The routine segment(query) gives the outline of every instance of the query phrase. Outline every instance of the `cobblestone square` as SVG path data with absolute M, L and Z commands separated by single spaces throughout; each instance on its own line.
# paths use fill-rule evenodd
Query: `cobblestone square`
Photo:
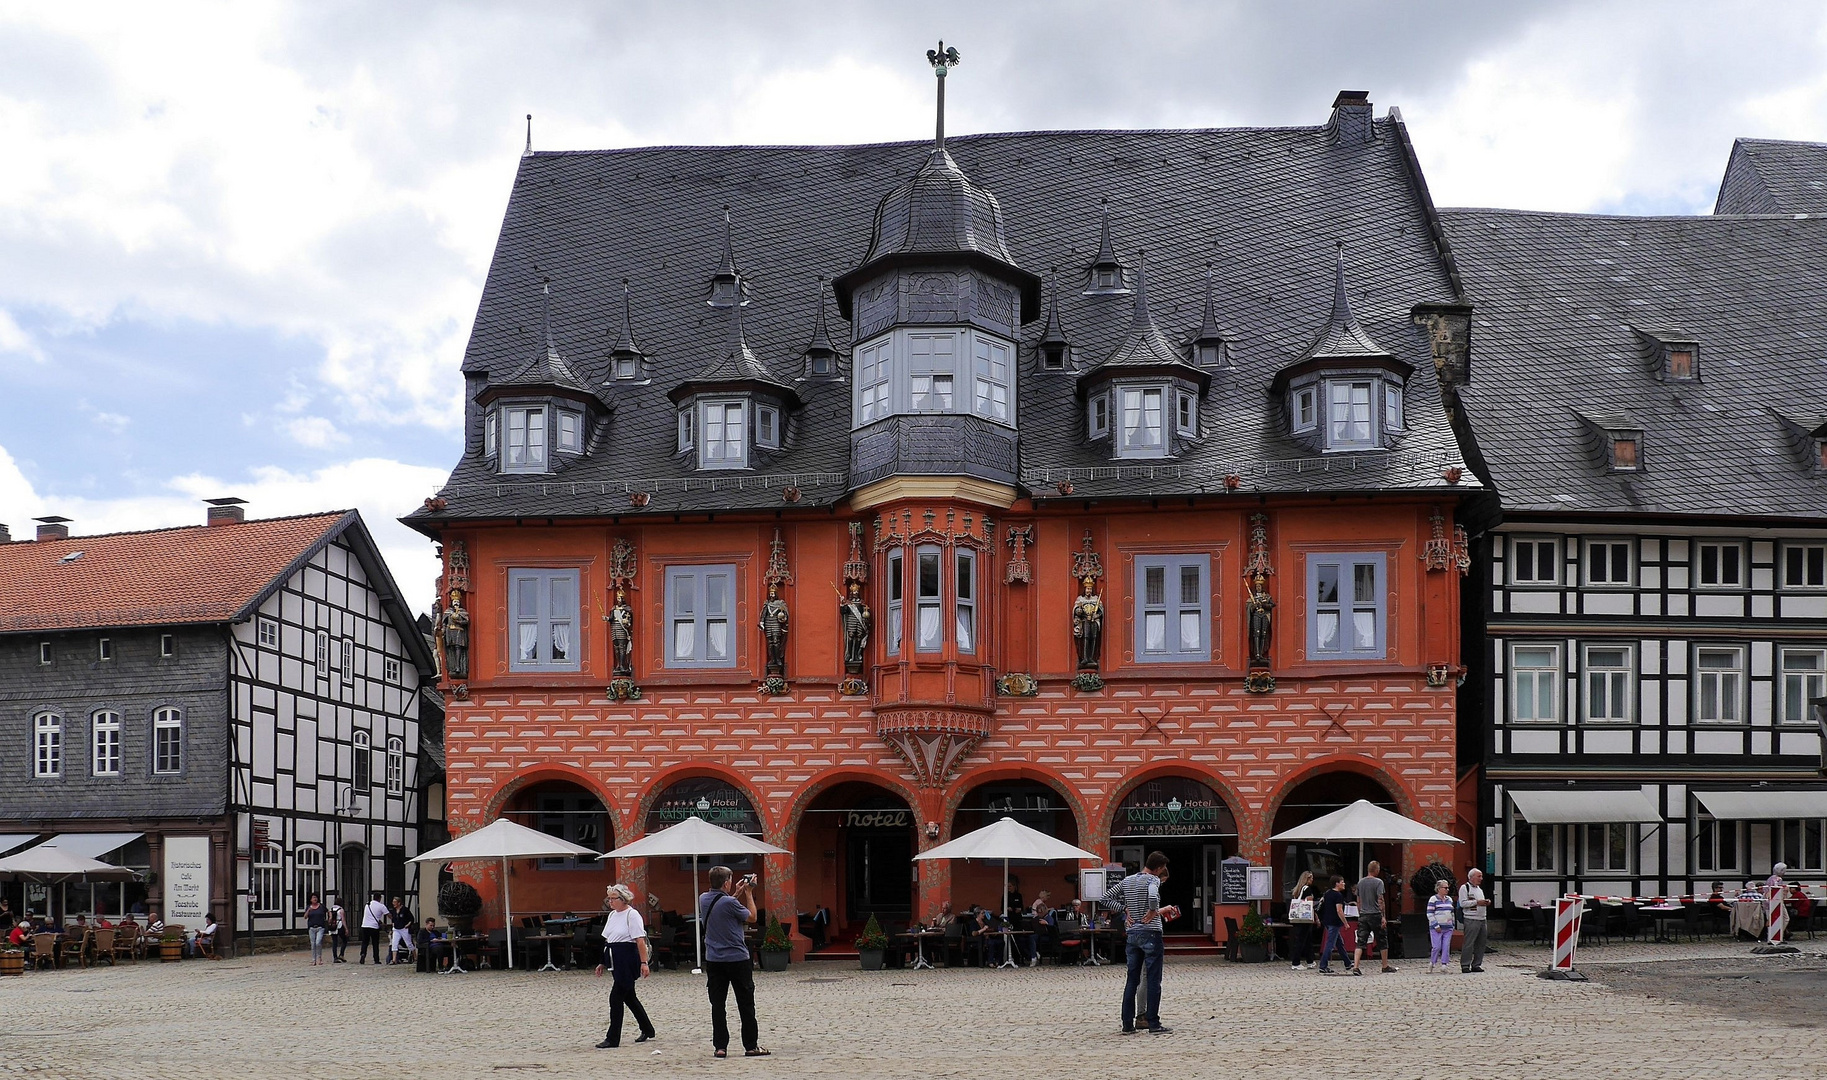
M 1274 964 L 1244 966 L 1206 959 L 1169 961 L 1162 1018 L 1176 1029 L 1171 1036 L 1120 1035 L 1116 1018 L 1122 967 L 862 972 L 842 963 L 797 965 L 783 975 L 756 974 L 763 1043 L 775 1052 L 769 1059 L 711 1059 L 703 984 L 687 972 L 660 972 L 641 987 L 661 1037 L 652 1044 L 595 1050 L 606 1024 L 609 983 L 584 972 L 431 976 L 400 968 L 349 965 L 311 968 L 301 954 L 33 974 L 0 982 L 0 1073 L 63 1078 L 159 1078 L 616 1077 L 724 1074 L 897 1077 L 1277 1077 L 1348 1067 L 1383 1080 L 1601 1076 L 1662 1080 L 1812 1074 L 1827 1051 L 1827 1027 L 1742 1016 L 1581 984 L 1539 981 L 1546 950 L 1510 944 L 1489 959 L 1484 975 L 1432 975 L 1412 960 L 1391 976 L 1327 977 Z M 1582 952 L 1584 965 L 1747 957 L 1743 945 L 1618 946 Z M 1756 958 L 1774 970 L 1823 972 L 1821 949 L 1805 942 L 1801 956 Z

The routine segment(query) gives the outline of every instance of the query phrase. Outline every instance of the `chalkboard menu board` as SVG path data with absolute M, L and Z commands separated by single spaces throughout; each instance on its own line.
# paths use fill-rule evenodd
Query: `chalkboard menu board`
M 1226 905 L 1241 905 L 1249 902 L 1248 873 L 1251 864 L 1247 859 L 1235 856 L 1224 860 L 1220 865 L 1219 903 Z

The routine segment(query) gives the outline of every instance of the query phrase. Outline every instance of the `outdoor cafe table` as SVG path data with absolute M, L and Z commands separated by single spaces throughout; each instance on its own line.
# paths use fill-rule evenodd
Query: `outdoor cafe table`
M 441 974 L 467 973 L 471 970 L 462 966 L 461 962 L 465 951 L 469 952 L 479 967 L 480 959 L 480 950 L 486 942 L 485 936 L 475 934 L 465 935 L 451 934 L 441 941 L 451 952 L 452 965 Z
M 553 943 L 557 941 L 570 941 L 571 933 L 556 934 L 546 933 L 539 934 L 527 935 L 522 938 L 523 942 L 544 942 L 546 946 L 547 959 L 545 964 L 536 970 L 541 971 L 563 971 L 553 960 L 552 949 Z
M 1670 918 L 1680 914 L 1686 909 L 1680 904 L 1663 903 L 1643 906 L 1639 910 L 1650 915 L 1655 921 L 1655 931 L 1653 941 L 1657 943 L 1673 943 L 1674 939 L 1669 937 L 1667 931 L 1667 924 Z
M 1080 931 L 1086 935 L 1089 946 L 1086 959 L 1080 961 L 1080 966 L 1099 966 L 1109 963 L 1115 963 L 1116 946 L 1120 945 L 1126 936 L 1126 931 L 1120 927 L 1098 926 Z M 1101 957 L 1097 948 L 1097 942 L 1101 937 L 1113 943 L 1107 958 Z
M 895 934 L 897 938 L 911 939 L 916 948 L 916 960 L 907 970 L 933 969 L 935 965 L 924 956 L 923 947 L 924 940 L 928 938 L 943 938 L 944 930 L 920 928 Z
M 996 968 L 1013 968 L 1021 966 L 1015 961 L 1012 946 L 1014 937 L 1023 937 L 1033 939 L 1037 936 L 1036 931 L 1003 929 L 1004 930 L 986 931 L 976 935 L 980 965 L 983 959 L 985 951 L 984 946 L 987 939 L 993 937 L 1001 937 L 1003 941 L 1003 961 Z M 1031 939 L 1029 945 L 1030 953 L 1035 944 Z
M 584 916 L 568 915 L 561 918 L 546 918 L 543 924 L 547 927 L 558 927 L 562 929 L 565 939 L 573 936 L 577 925 L 593 921 L 595 916 Z M 567 966 L 572 969 L 576 968 L 575 958 L 574 954 Z

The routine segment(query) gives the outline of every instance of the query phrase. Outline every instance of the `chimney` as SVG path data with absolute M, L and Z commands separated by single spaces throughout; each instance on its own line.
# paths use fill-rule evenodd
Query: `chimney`
M 12 541 L 10 530 L 5 524 L 0 523 L 0 544 L 10 544 Z
M 36 537 L 37 541 L 58 540 L 68 539 L 69 535 L 68 523 L 71 519 L 54 515 L 33 519 L 40 523 L 37 528 Z
M 1330 138 L 1335 142 L 1352 146 L 1372 143 L 1374 139 L 1372 124 L 1372 106 L 1367 91 L 1341 90 L 1336 96 L 1328 126 Z
M 245 504 L 244 500 L 232 497 L 203 500 L 209 505 L 205 522 L 210 526 L 230 525 L 245 521 L 245 513 L 242 508 Z

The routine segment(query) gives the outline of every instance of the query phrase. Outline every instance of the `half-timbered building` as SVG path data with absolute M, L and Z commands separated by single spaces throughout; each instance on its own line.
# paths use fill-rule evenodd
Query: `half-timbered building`
M 27 892 L 14 905 L 116 914 L 142 900 L 174 922 L 195 923 L 207 908 L 240 933 L 298 930 L 309 893 L 365 897 L 371 889 L 404 894 L 417 880 L 408 860 L 418 850 L 420 739 L 438 739 L 438 714 L 419 689 L 435 677 L 428 646 L 356 511 L 246 521 L 238 500 L 213 500 L 206 526 L 72 537 L 65 519 L 43 519 L 35 540 L 0 544 L 0 747 L 0 831 L 21 845 L 42 842 L 144 870 L 143 884 L 70 886 L 58 897 Z
M 1354 863 L 1357 852 L 1270 846 L 1270 833 L 1362 797 L 1455 829 L 1454 685 L 1459 666 L 1460 501 L 1479 484 L 1460 456 L 1436 380 L 1439 369 L 1465 365 L 1466 309 L 1402 123 L 1347 91 L 1324 124 L 1288 129 L 1026 133 L 910 143 L 836 147 L 713 147 L 529 153 L 521 160 L 465 360 L 466 445 L 447 485 L 407 520 L 442 544 L 449 820 L 457 834 L 506 815 L 604 850 L 694 813 L 788 848 L 766 862 L 766 907 L 785 914 L 826 906 L 839 926 L 1001 900 L 995 871 L 908 860 L 910 855 L 1007 814 L 1119 861 L 1166 848 L 1189 932 L 1214 928 L 1221 858 L 1273 862 L 1278 879 Z M 691 910 L 686 864 L 548 862 L 513 866 L 516 909 L 593 910 L 609 880 L 629 881 L 671 909 Z M 1076 892 L 1070 864 L 1024 870 L 1026 897 Z M 476 867 L 484 893 L 499 896 L 498 871 Z
M 1827 798 L 1818 707 L 1827 690 L 1827 367 L 1819 330 L 1827 317 L 1827 218 L 1792 212 L 1771 194 L 1794 190 L 1795 147 L 1740 142 L 1720 207 L 1771 211 L 1698 217 L 1633 218 L 1454 209 L 1442 214 L 1476 311 L 1477 370 L 1457 391 L 1501 506 L 1501 522 L 1479 540 L 1467 603 L 1472 668 L 1465 707 L 1482 739 L 1484 844 L 1507 902 L 1544 901 L 1569 889 L 1627 895 L 1679 894 L 1766 876 L 1777 861 L 1803 881 L 1827 878 Z M 1827 156 L 1815 149 L 1816 188 Z

